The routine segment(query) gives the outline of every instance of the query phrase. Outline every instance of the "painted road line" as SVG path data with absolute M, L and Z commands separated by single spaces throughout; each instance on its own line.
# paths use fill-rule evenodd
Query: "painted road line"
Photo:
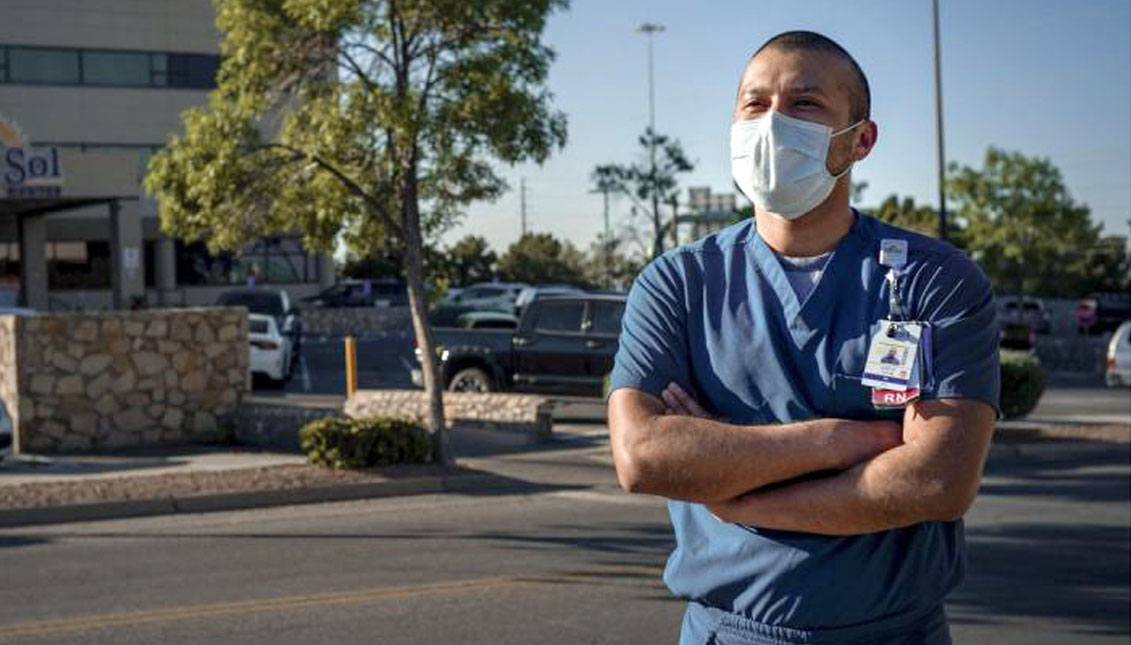
M 35 622 L 0 625 L 0 641 L 16 638 L 43 637 L 101 629 L 185 620 L 210 618 L 260 612 L 370 603 L 385 600 L 409 598 L 442 593 L 451 593 L 492 588 L 539 584 L 539 580 L 515 577 L 488 577 L 482 578 L 400 587 L 296 596 L 273 599 L 166 608 L 135 612 L 95 615 Z

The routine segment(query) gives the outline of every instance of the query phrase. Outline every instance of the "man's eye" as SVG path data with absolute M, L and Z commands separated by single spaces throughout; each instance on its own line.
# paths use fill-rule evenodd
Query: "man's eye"
M 819 103 L 813 100 L 809 99 L 801 99 L 797 101 L 796 100 L 795 105 L 799 107 L 821 107 Z

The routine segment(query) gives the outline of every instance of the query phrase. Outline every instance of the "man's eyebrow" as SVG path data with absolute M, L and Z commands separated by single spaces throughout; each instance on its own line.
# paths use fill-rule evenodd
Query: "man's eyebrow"
M 791 85 L 786 88 L 787 92 L 793 94 L 801 94 L 826 95 L 826 92 L 818 85 L 805 84 L 807 85 L 798 84 L 800 85 Z M 770 92 L 764 86 L 753 86 L 747 85 L 742 88 L 739 95 L 745 98 L 753 95 L 764 94 Z

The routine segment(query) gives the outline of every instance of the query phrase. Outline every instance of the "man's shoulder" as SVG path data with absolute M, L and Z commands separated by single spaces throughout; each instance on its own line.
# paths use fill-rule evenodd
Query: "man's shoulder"
M 693 280 L 701 273 L 704 266 L 734 252 L 743 252 L 753 232 L 752 219 L 749 218 L 687 244 L 681 245 L 670 249 L 648 263 L 644 270 L 645 274 L 659 274 Z
M 886 223 L 870 215 L 861 213 L 862 218 L 866 220 L 865 227 L 878 255 L 879 246 L 882 240 L 889 239 L 903 240 L 907 242 L 909 270 L 919 266 L 926 268 L 948 265 L 953 268 L 976 266 L 965 252 L 946 241 L 925 234 Z

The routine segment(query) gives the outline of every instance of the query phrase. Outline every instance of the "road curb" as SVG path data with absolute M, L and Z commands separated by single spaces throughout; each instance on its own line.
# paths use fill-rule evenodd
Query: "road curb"
M 344 485 L 165 497 L 160 498 L 0 510 L 0 528 L 92 521 L 178 514 L 215 512 L 305 504 L 346 501 L 427 494 L 491 492 L 519 489 L 521 484 L 489 473 L 474 473 L 443 476 L 419 477 Z

